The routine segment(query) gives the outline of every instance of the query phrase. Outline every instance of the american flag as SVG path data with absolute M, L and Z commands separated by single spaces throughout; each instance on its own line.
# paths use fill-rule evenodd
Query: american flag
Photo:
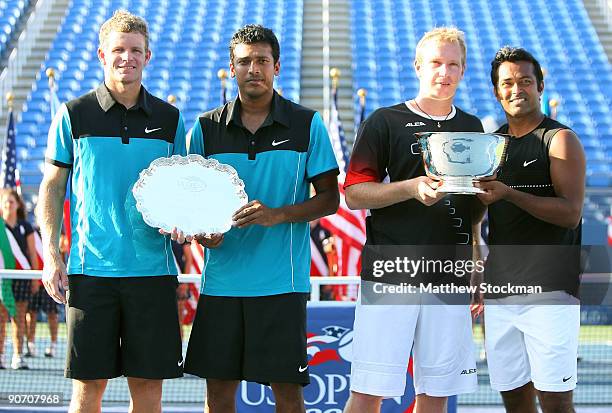
M 15 131 L 15 127 L 13 110 L 11 109 L 8 116 L 8 123 L 5 143 L 2 155 L 2 168 L 1 172 L 2 176 L 3 188 L 16 188 L 16 152 Z
M 330 122 L 328 126 L 329 134 L 340 170 L 339 181 L 340 203 L 339 208 L 336 214 L 322 218 L 321 225 L 333 234 L 336 245 L 336 249 L 338 256 L 338 275 L 347 276 L 359 275 L 361 266 L 361 251 L 366 239 L 365 226 L 365 210 L 350 210 L 346 204 L 343 186 L 348 165 L 349 153 L 343 128 L 339 118 L 337 107 L 337 91 L 335 87 L 332 91 L 332 104 Z M 351 288 L 342 287 L 345 298 L 356 299 L 356 289 L 352 285 Z

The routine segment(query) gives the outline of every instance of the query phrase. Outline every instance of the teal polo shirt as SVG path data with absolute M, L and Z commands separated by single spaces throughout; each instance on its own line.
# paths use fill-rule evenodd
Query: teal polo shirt
M 103 83 L 97 89 L 61 106 L 53 120 L 49 131 L 46 161 L 56 166 L 71 169 L 70 210 L 72 240 L 68 263 L 68 273 L 107 277 L 152 276 L 177 273 L 169 238 L 159 234 L 157 229 L 148 226 L 137 209 L 132 189 L 140 174 L 155 158 L 186 154 L 184 122 L 178 109 L 150 94 L 142 86 L 137 104 L 129 110 L 115 100 Z
M 267 206 L 273 208 L 302 203 L 310 198 L 310 183 L 328 174 L 337 175 L 339 171 L 328 135 L 320 115 L 316 112 L 287 100 L 275 93 L 270 114 L 254 135 L 248 130 L 241 123 L 238 99 L 205 114 L 198 119 L 192 129 L 189 152 L 212 158 L 234 167 L 245 184 L 245 190 L 250 200 L 258 199 Z M 310 257 L 309 222 L 285 223 L 269 227 L 254 225 L 241 229 L 235 227 L 225 234 L 224 242 L 219 248 L 207 250 L 203 279 L 202 292 L 207 295 L 224 296 L 262 296 L 294 292 L 309 292 Z

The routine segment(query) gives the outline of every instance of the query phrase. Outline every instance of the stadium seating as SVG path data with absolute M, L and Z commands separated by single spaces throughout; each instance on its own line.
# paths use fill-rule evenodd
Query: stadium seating
M 104 77 L 97 55 L 99 25 L 116 9 L 125 8 L 146 18 L 149 24 L 152 60 L 145 72 L 143 82 L 150 92 L 165 99 L 170 94 L 176 95 L 176 106 L 182 111 L 188 129 L 200 113 L 218 106 L 221 101 L 221 86 L 216 74 L 220 68 L 228 69 L 229 54 L 228 43 L 234 31 L 247 23 L 260 23 L 275 30 L 281 44 L 282 72 L 276 80 L 276 86 L 289 99 L 299 102 L 301 47 L 303 5 L 300 0 L 236 0 L 229 8 L 223 0 L 74 0 L 29 96 L 17 128 L 18 159 L 23 185 L 39 185 L 41 178 L 41 171 L 48 129 L 51 119 L 47 78 L 44 72 L 47 67 L 55 67 L 59 101 L 65 102 L 95 88 Z M 228 78 L 228 99 L 236 94 L 235 83 Z
M 353 85 L 355 96 L 358 88 L 366 88 L 368 92 L 366 112 L 416 96 L 418 84 L 413 67 L 416 43 L 423 33 L 436 26 L 453 25 L 465 32 L 468 49 L 467 70 L 456 99 L 458 106 L 481 117 L 491 116 L 501 122 L 505 116 L 491 93 L 490 62 L 499 48 L 504 45 L 521 46 L 532 52 L 547 71 L 545 86 L 549 97 L 558 100 L 558 120 L 573 128 L 583 142 L 587 158 L 587 185 L 593 187 L 610 187 L 612 183 L 612 121 L 608 113 L 612 97 L 612 70 L 582 1 L 551 2 L 544 0 L 461 0 L 353 0 L 351 21 L 353 41 Z M 587 197 L 585 205 L 585 219 L 601 222 L 610 215 L 610 197 Z M 356 101 L 356 115 L 359 109 Z
M 492 95 L 489 75 L 490 63 L 496 50 L 505 45 L 521 46 L 532 52 L 548 72 L 545 82 L 549 96 L 560 101 L 558 120 L 571 126 L 584 142 L 596 142 L 586 148 L 588 163 L 588 185 L 593 186 L 609 186 L 612 182 L 609 160 L 612 151 L 603 152 L 602 148 L 612 147 L 612 123 L 608 114 L 612 93 L 612 70 L 582 2 L 578 0 L 551 2 L 544 0 L 467 0 L 352 0 L 352 15 L 354 80 L 353 84 L 354 92 L 363 87 L 368 90 L 367 112 L 411 97 L 416 94 L 418 85 L 413 66 L 416 43 L 423 33 L 436 26 L 453 25 L 465 32 L 468 45 L 467 73 L 457 95 L 457 105 L 481 117 L 491 115 L 502 122 L 503 113 Z
M 490 62 L 496 50 L 503 45 L 522 46 L 533 52 L 548 72 L 545 82 L 548 96 L 559 100 L 558 119 L 572 127 L 582 139 L 588 159 L 588 186 L 607 187 L 612 183 L 612 121 L 608 115 L 612 91 L 612 70 L 582 2 L 578 0 L 551 3 L 545 0 L 460 0 L 351 0 L 351 15 L 355 103 L 355 112 L 359 111 L 356 90 L 367 88 L 367 114 L 378 107 L 392 104 L 415 95 L 419 89 L 412 65 L 416 43 L 423 33 L 435 26 L 454 25 L 466 32 L 468 47 L 467 70 L 456 99 L 460 107 L 481 117 L 490 116 L 502 122 L 503 113 L 492 95 L 489 77 Z M 150 25 L 153 58 L 145 73 L 144 84 L 157 96 L 175 95 L 189 128 L 199 113 L 217 106 L 221 98 L 221 87 L 216 72 L 221 68 L 227 68 L 229 40 L 235 29 L 247 23 L 257 22 L 271 27 L 281 39 L 282 69 L 276 85 L 290 100 L 299 101 L 303 8 L 302 0 L 238 0 L 228 7 L 226 0 L 74 0 L 43 66 L 56 68 L 59 100 L 67 101 L 95 87 L 102 79 L 102 70 L 96 56 L 98 27 L 114 9 L 123 7 L 145 16 Z M 47 80 L 43 69 L 34 85 L 16 129 L 23 184 L 39 184 L 43 150 L 50 119 Z M 228 98 L 236 94 L 235 83 L 228 80 Z M 23 9 L 26 0 L 12 0 L 5 4 L 17 4 Z M 1 14 L 14 20 L 16 11 Z M 585 211 L 599 210 L 588 207 Z
M 9 51 L 10 42 L 14 39 L 15 35 L 19 33 L 18 29 L 22 19 L 30 6 L 31 2 L 30 0 L 6 0 L 0 2 L 0 63 L 6 58 Z

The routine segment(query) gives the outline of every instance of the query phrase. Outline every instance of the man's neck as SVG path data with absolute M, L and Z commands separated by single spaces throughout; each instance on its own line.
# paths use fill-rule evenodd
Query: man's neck
M 243 126 L 247 128 L 254 135 L 264 122 L 271 110 L 273 94 L 263 96 L 259 99 L 253 100 L 240 96 L 240 115 Z
M 244 96 L 239 93 L 241 113 L 241 115 L 246 115 L 250 117 L 262 116 L 265 118 L 271 110 L 273 95 L 274 93 L 263 96 L 258 99 L 249 99 L 248 97 Z
M 535 129 L 542 121 L 545 116 L 542 112 L 538 111 L 533 113 L 522 117 L 513 117 L 506 115 L 507 120 L 508 124 L 508 133 L 516 137 L 520 137 L 524 136 Z
M 138 101 L 139 96 L 141 88 L 141 83 L 137 82 L 128 84 L 118 83 L 105 82 L 106 86 L 115 100 L 124 106 L 128 109 L 136 105 Z
M 427 114 L 431 116 L 446 116 L 451 112 L 453 103 L 453 99 L 437 100 L 419 95 L 412 100 L 418 105 L 416 109 L 419 109 Z

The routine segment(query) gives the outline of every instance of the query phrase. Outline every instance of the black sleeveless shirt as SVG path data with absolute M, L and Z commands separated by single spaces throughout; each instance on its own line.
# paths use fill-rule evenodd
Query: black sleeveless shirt
M 576 229 L 565 228 L 541 220 L 521 209 L 514 204 L 504 199 L 489 205 L 489 231 L 488 242 L 492 247 L 486 264 L 485 281 L 494 285 L 539 285 L 546 291 L 564 290 L 573 295 L 577 295 L 580 271 L 579 264 L 581 237 L 581 222 Z M 509 143 L 505 162 L 498 174 L 498 180 L 517 190 L 542 197 L 556 197 L 551 177 L 549 150 L 553 138 L 557 132 L 568 127 L 545 116 L 543 121 L 531 132 L 520 138 L 512 138 Z M 508 133 L 508 124 L 498 129 L 500 133 Z

